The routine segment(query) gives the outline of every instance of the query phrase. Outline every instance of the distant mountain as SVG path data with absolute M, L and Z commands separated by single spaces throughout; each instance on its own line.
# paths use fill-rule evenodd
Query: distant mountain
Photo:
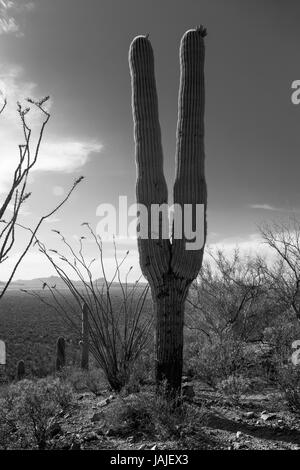
M 36 278 L 29 280 L 22 280 L 22 279 L 11 282 L 10 287 L 9 285 L 9 290 L 22 290 L 20 289 L 29 290 L 38 290 L 43 289 L 43 285 L 46 284 L 51 287 L 55 287 L 59 290 L 67 289 L 68 288 L 59 276 L 50 276 L 48 277 L 44 277 Z M 97 283 L 98 287 L 102 287 L 105 282 L 104 278 L 98 278 L 95 282 Z M 77 288 L 83 287 L 81 281 L 71 280 Z M 120 287 L 119 282 L 113 282 L 111 287 Z M 141 288 L 145 286 L 145 282 L 140 281 L 139 285 Z M 0 281 L 0 287 L 5 285 L 5 282 Z M 134 285 L 135 283 L 128 282 L 128 287 Z
M 35 290 L 42 289 L 45 283 L 51 287 L 55 287 L 60 290 L 68 288 L 63 281 L 59 276 L 51 276 L 49 277 L 45 277 L 37 278 L 29 280 L 19 280 L 13 281 L 10 285 L 9 289 L 16 289 Z M 102 285 L 104 281 L 103 277 L 96 280 L 98 285 Z M 77 287 L 81 287 L 81 281 L 77 281 L 71 280 Z M 5 283 L 0 281 L 0 285 Z

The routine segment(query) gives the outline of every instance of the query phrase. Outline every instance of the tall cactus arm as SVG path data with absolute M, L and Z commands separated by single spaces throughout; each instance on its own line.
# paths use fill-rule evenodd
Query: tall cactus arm
M 201 230 L 204 222 L 204 243 L 206 236 L 206 212 L 207 194 L 204 170 L 204 98 L 205 94 L 204 79 L 204 63 L 205 51 L 204 38 L 206 34 L 206 29 L 201 26 L 195 29 L 187 31 L 182 38 L 180 48 L 180 83 L 178 109 L 176 160 L 176 171 L 174 187 L 174 203 L 181 205 L 183 214 L 184 204 L 191 204 L 195 216 L 195 204 L 204 204 L 204 221 L 201 220 Z M 192 281 L 197 275 L 201 267 L 203 255 L 203 248 L 198 250 L 186 250 L 187 239 L 183 236 L 180 240 L 173 237 L 172 250 L 172 269 L 175 275 Z
M 154 68 L 154 55 L 150 40 L 145 36 L 138 36 L 132 41 L 129 52 L 129 60 L 132 88 L 132 106 L 134 125 L 135 151 L 137 170 L 137 181 L 136 188 L 137 204 L 143 204 L 148 210 L 148 239 L 138 239 L 140 261 L 142 272 L 152 286 L 163 286 L 163 277 L 169 271 L 171 250 L 169 239 L 154 239 L 151 235 L 151 204 L 166 204 L 168 199 L 168 191 L 163 172 L 163 155 L 158 110 L 158 104 Z
M 185 243 L 192 241 L 175 233 L 179 222 L 174 220 L 172 243 L 167 239 L 153 239 L 151 231 L 151 204 L 167 204 L 167 187 L 163 172 L 163 156 L 158 111 L 158 104 L 154 71 L 154 58 L 152 48 L 148 37 L 140 36 L 134 39 L 130 47 L 129 57 L 132 85 L 132 102 L 137 170 L 137 202 L 145 205 L 148 211 L 148 238 L 138 240 L 141 268 L 150 285 L 156 314 L 156 384 L 161 384 L 166 378 L 168 392 L 175 396 L 180 391 L 183 365 L 183 341 L 184 305 L 189 286 L 198 273 L 202 263 L 203 247 L 189 251 Z M 206 32 L 203 27 L 188 31 L 183 37 L 180 49 L 181 73 L 177 135 L 176 176 L 174 186 L 174 204 L 181 209 L 181 213 L 185 216 L 185 205 L 190 204 L 194 210 L 197 204 L 203 204 L 206 210 L 206 185 L 204 175 L 204 38 Z M 185 231 L 185 220 L 182 220 L 182 235 Z M 204 225 L 204 242 L 206 231 L 206 219 Z M 200 231 L 204 221 L 200 219 Z

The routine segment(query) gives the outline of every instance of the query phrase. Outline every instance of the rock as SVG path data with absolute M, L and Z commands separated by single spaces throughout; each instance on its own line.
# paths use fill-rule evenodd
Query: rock
M 110 395 L 110 396 L 99 402 L 98 402 L 97 406 L 99 407 L 103 407 L 107 405 L 113 401 L 115 397 L 114 395 Z
M 261 416 L 259 417 L 264 421 L 268 421 L 272 420 L 276 418 L 276 414 L 272 413 L 262 412 Z
M 103 420 L 104 414 L 103 416 L 103 412 L 98 412 L 94 413 L 94 414 L 91 419 L 91 421 L 95 423 L 95 422 L 99 422 L 99 421 Z
M 284 423 L 284 421 L 280 419 L 277 421 L 278 426 L 279 425 L 283 425 Z
M 104 407 L 110 403 L 109 398 L 107 398 L 103 400 L 99 402 L 98 402 L 97 406 L 100 407 Z
M 242 437 L 242 432 L 240 431 L 239 430 L 236 434 L 236 438 L 239 439 Z
M 182 396 L 186 398 L 190 398 L 190 399 L 194 398 L 195 395 L 194 386 L 190 384 L 183 384 L 182 389 Z
M 293 446 L 292 446 L 291 450 L 300 450 L 300 445 L 295 445 Z
M 92 431 L 93 432 L 88 433 L 85 437 L 84 440 L 88 442 L 98 440 L 99 438 L 99 437 L 96 433 Z
M 91 397 L 91 393 L 89 392 L 84 392 L 86 393 L 82 393 L 78 396 L 78 400 L 83 400 L 85 398 L 89 398 Z
M 49 437 L 52 438 L 56 436 L 62 432 L 62 429 L 60 424 L 56 422 L 55 422 L 50 426 L 49 431 Z
M 252 411 L 248 412 L 247 412 L 243 415 L 247 418 L 250 419 L 255 418 L 255 413 Z

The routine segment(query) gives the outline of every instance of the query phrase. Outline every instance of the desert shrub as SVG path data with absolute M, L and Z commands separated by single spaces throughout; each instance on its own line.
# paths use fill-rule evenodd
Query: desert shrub
M 109 410 L 106 414 L 106 420 L 110 427 L 111 432 L 123 436 L 136 435 L 134 436 L 143 435 L 153 436 L 155 432 L 154 422 L 153 424 L 151 411 L 145 398 L 139 394 L 137 395 L 131 395 L 125 399 L 120 397 L 114 404 L 113 410 Z
M 54 379 L 47 378 L 34 381 L 26 379 L 15 384 L 10 385 L 2 395 L 0 400 L 1 404 L 0 421 L 0 435 L 2 439 L 0 443 L 0 447 L 5 448 L 21 448 L 36 447 L 39 449 L 46 449 L 49 438 L 49 432 L 53 423 L 57 418 L 61 412 L 66 410 L 72 401 L 72 392 L 71 388 L 68 384 L 61 382 L 58 378 Z
M 244 377 L 240 375 L 234 376 L 236 375 L 232 375 L 227 378 L 219 382 L 217 386 L 218 391 L 223 395 L 225 395 L 231 402 L 235 404 L 239 404 L 242 395 L 249 391 L 251 387 L 251 383 L 249 379 Z
M 127 396 L 135 393 L 139 393 L 141 390 L 141 383 L 139 375 L 137 375 L 133 372 L 130 376 L 127 382 L 124 386 L 120 392 L 121 396 Z
M 232 337 L 228 335 L 221 340 L 218 338 L 210 343 L 209 341 L 192 343 L 189 353 L 189 361 L 188 363 L 189 369 L 192 369 L 196 377 L 215 388 L 220 379 L 225 379 L 232 374 L 236 375 L 247 369 L 246 368 L 246 358 L 244 352 L 244 343 L 233 339 Z
M 285 381 L 284 377 L 291 368 L 291 376 L 292 374 L 291 357 L 293 352 L 292 345 L 294 341 L 300 339 L 300 327 L 298 321 L 292 321 L 288 314 L 286 314 L 279 318 L 269 327 L 265 329 L 263 338 L 265 343 L 269 344 L 271 351 L 267 360 L 267 371 L 271 371 L 272 374 L 269 373 L 267 378 L 273 382 L 278 383 L 282 380 Z
M 300 326 L 298 321 L 289 321 L 289 318 L 285 316 L 281 316 L 273 325 L 269 327 L 264 330 L 264 341 L 268 343 L 273 349 L 274 353 L 274 357 L 278 361 L 287 362 L 291 354 L 291 350 L 292 342 L 297 339 L 300 339 Z
M 281 392 L 282 396 L 285 400 L 290 410 L 296 412 L 300 413 L 300 366 L 295 366 L 291 364 L 286 365 L 282 365 L 278 370 L 278 385 Z
M 106 383 L 103 372 L 98 368 L 94 368 L 90 370 L 89 370 L 86 375 L 87 385 L 88 390 L 97 395 L 101 394 Z
M 188 428 L 191 424 L 192 420 L 194 421 L 194 417 L 190 412 L 190 408 L 188 404 L 179 401 L 178 397 L 171 400 L 166 400 L 164 391 L 155 397 L 153 405 L 154 408 L 153 412 L 153 416 L 157 433 L 164 439 L 172 438 L 179 438 L 182 436 L 182 432 L 188 432 L 187 426 Z
M 77 367 L 72 366 L 68 366 L 63 368 L 60 372 L 56 374 L 60 379 L 70 384 L 75 392 L 90 391 L 96 395 L 98 395 L 102 392 L 104 387 L 106 383 L 103 372 L 98 368 L 93 368 L 87 371 Z
M 154 353 L 153 350 L 146 350 L 137 359 L 133 366 L 130 376 L 127 382 L 123 387 L 121 392 L 123 396 L 129 395 L 133 393 L 138 393 L 144 385 L 154 383 L 154 356 L 153 358 Z
M 204 415 L 203 411 L 198 410 L 183 402 L 179 404 L 178 400 L 168 400 L 161 394 L 157 395 L 147 392 L 142 392 L 137 394 L 133 394 L 124 398 L 119 397 L 114 403 L 114 407 L 106 412 L 106 420 L 110 427 L 111 432 L 117 435 L 128 436 L 133 435 L 137 438 L 141 438 L 145 437 L 166 440 L 170 438 L 180 439 L 184 433 L 188 432 L 193 428 L 199 428 L 203 422 Z
M 118 392 L 129 382 L 134 366 L 138 358 L 150 342 L 150 333 L 152 328 L 153 318 L 146 306 L 151 302 L 148 285 L 143 285 L 137 280 L 133 283 L 128 283 L 128 277 L 133 267 L 127 270 L 124 281 L 122 281 L 121 267 L 126 265 L 129 251 L 118 261 L 117 248 L 114 241 L 115 271 L 111 280 L 107 278 L 104 260 L 102 239 L 96 234 L 88 223 L 82 223 L 87 228 L 89 240 L 94 242 L 96 257 L 91 260 L 86 257 L 85 252 L 87 236 L 81 236 L 77 248 L 73 247 L 60 232 L 56 231 L 60 239 L 62 251 L 47 249 L 43 243 L 37 241 L 40 250 L 52 265 L 69 291 L 73 298 L 71 303 L 62 291 L 46 283 L 44 288 L 52 294 L 51 305 L 54 309 L 69 326 L 74 333 L 81 337 L 82 332 L 80 326 L 81 321 L 82 305 L 85 304 L 89 320 L 89 350 L 98 365 L 102 369 L 111 388 Z M 40 293 L 33 291 L 27 291 L 30 295 L 48 304 Z M 94 277 L 91 269 L 92 265 L 99 268 L 98 277 Z M 74 317 L 70 315 L 70 304 L 75 304 L 72 309 Z M 117 283 L 120 290 L 115 296 Z M 73 275 L 80 283 L 72 281 Z M 67 274 L 71 270 L 71 277 Z
M 56 372 L 56 376 L 60 378 L 62 381 L 67 382 L 70 384 L 75 392 L 79 392 L 86 391 L 87 389 L 87 372 L 77 367 L 73 366 L 66 366 L 58 372 Z

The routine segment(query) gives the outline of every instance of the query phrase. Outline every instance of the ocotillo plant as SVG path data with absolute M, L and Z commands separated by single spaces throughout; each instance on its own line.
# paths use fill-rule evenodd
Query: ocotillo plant
M 60 371 L 65 365 L 66 361 L 65 350 L 65 340 L 63 337 L 59 337 L 57 341 L 56 358 L 56 371 Z
M 87 303 L 83 303 L 82 306 L 82 326 L 81 357 L 81 368 L 87 370 L 88 370 L 89 366 L 89 321 L 88 314 L 89 312 Z
M 138 36 L 131 42 L 129 57 L 132 87 L 132 102 L 137 173 L 136 195 L 138 204 L 142 204 L 148 208 L 148 239 L 138 237 L 138 243 L 141 269 L 150 284 L 156 313 L 156 378 L 157 386 L 166 379 L 168 392 L 179 393 L 181 386 L 183 351 L 184 306 L 189 287 L 201 268 L 203 255 L 203 248 L 192 251 L 187 251 L 185 233 L 180 240 L 174 237 L 174 226 L 171 240 L 163 238 L 161 225 L 158 239 L 151 239 L 151 205 L 156 204 L 166 204 L 168 199 L 167 185 L 163 172 L 163 155 L 158 110 L 158 103 L 154 70 L 154 54 L 148 36 Z M 178 204 L 183 209 L 184 204 L 191 204 L 194 220 L 196 204 L 204 204 L 204 243 L 206 236 L 206 209 L 207 197 L 204 170 L 204 54 L 205 50 L 204 39 L 207 30 L 201 26 L 193 30 L 187 31 L 182 38 L 180 48 L 180 82 L 178 112 L 176 162 L 176 174 L 173 194 L 174 204 Z
M 17 365 L 17 380 L 22 380 L 25 376 L 25 364 L 23 360 L 20 360 Z

